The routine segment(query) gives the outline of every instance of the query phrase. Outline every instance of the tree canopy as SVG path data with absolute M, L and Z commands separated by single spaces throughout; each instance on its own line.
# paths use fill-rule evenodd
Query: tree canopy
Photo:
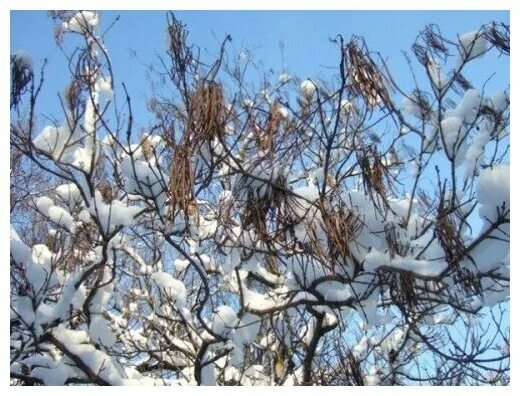
M 101 20 L 95 11 L 56 11 L 49 14 L 56 24 L 56 42 L 63 50 L 70 83 L 57 98 L 41 98 L 41 87 L 46 83 L 45 66 L 38 70 L 27 52 L 11 54 L 11 129 L 10 374 L 12 384 L 183 385 L 444 385 L 509 383 L 509 86 L 495 93 L 486 90 L 486 80 L 470 82 L 464 75 L 468 65 L 486 57 L 510 56 L 509 25 L 492 22 L 456 37 L 445 37 L 436 25 L 428 25 L 418 35 L 407 56 L 413 90 L 402 89 L 382 56 L 368 48 L 363 38 L 338 36 L 323 44 L 337 47 L 337 67 L 331 80 L 302 79 L 284 72 L 254 89 L 245 76 L 250 63 L 235 61 L 226 48 L 232 37 L 223 37 L 220 54 L 209 60 L 190 39 L 188 29 L 172 12 L 165 15 L 168 42 L 150 83 L 154 90 L 146 108 L 135 108 L 126 86 L 113 72 L 110 51 L 103 40 L 117 25 Z M 63 116 L 39 131 L 36 115 L 39 101 L 55 100 Z M 136 126 L 135 114 L 146 112 L 154 122 Z M 73 35 L 82 40 L 73 50 L 65 45 Z

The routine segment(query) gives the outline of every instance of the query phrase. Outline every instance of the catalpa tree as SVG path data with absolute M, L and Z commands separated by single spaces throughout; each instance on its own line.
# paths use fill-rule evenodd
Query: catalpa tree
M 403 90 L 382 57 L 368 49 L 362 37 L 335 37 L 330 44 L 337 47 L 337 68 L 331 80 L 300 79 L 285 72 L 278 76 L 264 76 L 257 86 L 246 77 L 252 64 L 235 60 L 226 48 L 232 37 L 224 37 L 217 56 L 209 60 L 190 42 L 187 27 L 170 12 L 166 16 L 168 44 L 150 79 L 152 91 L 147 108 L 136 108 L 123 81 L 118 81 L 104 37 L 118 24 L 101 23 L 100 13 L 91 11 L 50 12 L 57 26 L 56 41 L 65 54 L 64 69 L 70 73 L 70 84 L 57 96 L 42 98 L 40 93 L 45 81 L 45 65 L 36 67 L 28 53 L 11 54 L 11 133 L 10 368 L 11 384 L 184 385 L 306 385 L 509 384 L 509 89 L 488 93 L 486 80 L 473 82 L 464 77 L 469 66 L 485 57 L 509 56 L 509 25 L 494 22 L 455 37 L 444 37 L 437 26 L 428 26 L 418 35 L 408 59 L 413 90 Z M 41 129 L 37 103 L 54 100 L 63 116 Z M 150 124 L 136 125 L 136 114 L 147 114 Z M 72 50 L 66 45 L 74 36 L 79 45 Z

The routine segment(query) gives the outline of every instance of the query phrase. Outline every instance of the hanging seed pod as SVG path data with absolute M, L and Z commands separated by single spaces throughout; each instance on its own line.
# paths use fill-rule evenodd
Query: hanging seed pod
M 403 299 L 410 308 L 412 308 L 416 306 L 418 302 L 418 298 L 415 289 L 414 276 L 410 273 L 399 273 L 399 279 L 400 289 Z
M 197 88 L 192 94 L 190 98 L 190 102 L 191 110 L 188 116 L 188 124 L 190 128 L 189 138 L 195 147 L 202 142 L 211 142 L 215 138 L 219 138 L 223 141 L 225 134 L 226 107 L 221 85 L 214 82 L 200 83 Z
M 153 156 L 153 147 L 149 139 L 149 137 L 144 134 L 143 134 L 141 138 L 141 148 L 143 155 L 144 156 L 146 160 L 150 160 Z
M 359 40 L 354 39 L 347 45 L 346 49 L 349 61 L 348 71 L 350 88 L 356 93 L 362 97 L 367 107 L 372 108 L 381 103 L 390 103 L 389 94 L 384 84 L 382 75 L 368 53 L 360 48 Z
M 359 360 L 350 352 L 348 356 L 347 369 L 348 370 L 347 374 L 352 381 L 353 384 L 357 386 L 364 386 L 364 378 L 361 370 L 361 366 Z
M 99 191 L 102 197 L 103 201 L 104 202 L 108 204 L 111 203 L 114 198 L 114 194 L 111 185 L 106 181 L 102 181 L 104 182 L 101 182 L 98 188 Z
M 191 161 L 190 150 L 189 146 L 181 145 L 177 145 L 174 149 L 172 164 L 170 170 L 170 179 L 168 192 L 170 196 L 170 212 L 173 216 L 177 210 L 181 210 L 186 214 L 192 214 L 196 213 L 196 207 L 194 195 L 194 175 L 192 170 Z

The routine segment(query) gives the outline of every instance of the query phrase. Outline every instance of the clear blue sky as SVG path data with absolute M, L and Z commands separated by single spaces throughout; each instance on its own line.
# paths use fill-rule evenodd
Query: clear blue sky
M 279 72 L 285 66 L 287 71 L 302 78 L 331 75 L 338 62 L 338 49 L 327 39 L 341 33 L 346 39 L 354 34 L 365 37 L 370 49 L 378 51 L 387 59 L 398 80 L 408 87 L 411 81 L 401 51 L 408 51 L 419 31 L 428 23 L 437 23 L 446 35 L 455 39 L 457 35 L 475 29 L 492 20 L 509 22 L 509 12 L 504 11 L 288 11 L 180 11 L 175 14 L 188 25 L 191 41 L 212 54 L 216 53 L 222 39 L 229 33 L 232 37 L 231 52 L 238 53 L 247 49 L 252 50 L 255 59 L 262 62 L 262 68 L 267 71 L 270 67 Z M 131 94 L 135 109 L 144 108 L 147 91 L 144 65 L 156 60 L 157 54 L 163 54 L 166 46 L 165 13 L 161 11 L 103 11 L 102 22 L 106 27 L 119 14 L 120 19 L 109 33 L 106 40 L 112 59 L 117 83 L 125 82 Z M 56 93 L 63 91 L 69 78 L 64 57 L 54 43 L 52 22 L 43 11 L 12 11 L 11 16 L 11 50 L 25 49 L 31 53 L 37 66 L 45 57 L 49 60 L 46 82 L 38 109 L 41 114 L 60 116 Z M 489 70 L 497 68 L 496 56 L 484 58 L 474 63 L 466 77 L 481 79 L 490 75 Z M 499 72 L 490 85 L 490 91 L 506 87 L 509 82 L 509 58 L 502 58 L 499 62 Z M 284 43 L 284 66 L 279 45 L 280 41 Z M 137 113 L 137 123 L 147 123 Z M 130 55 L 134 50 L 138 58 Z

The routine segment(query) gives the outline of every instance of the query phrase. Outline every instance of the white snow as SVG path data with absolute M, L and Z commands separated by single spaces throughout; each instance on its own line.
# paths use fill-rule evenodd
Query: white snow
M 35 322 L 36 316 L 34 311 L 32 302 L 30 298 L 26 296 L 16 296 L 11 299 L 11 309 L 15 314 L 17 316 L 22 320 L 29 326 Z
M 237 314 L 232 308 L 228 306 L 223 305 L 216 308 L 214 312 L 212 327 L 212 331 L 220 336 L 227 337 L 231 331 L 235 326 L 237 322 Z
M 289 119 L 289 114 L 288 109 L 283 106 L 279 105 L 276 107 L 276 111 L 277 113 L 281 118 L 286 120 Z
M 365 376 L 364 381 L 365 385 L 370 386 L 375 386 L 379 385 L 381 381 L 379 376 L 378 373 L 378 367 L 376 366 L 372 366 L 369 371 L 369 375 Z
M 421 276 L 436 277 L 445 270 L 447 266 L 446 262 L 442 260 L 417 260 L 411 257 L 402 257 L 396 254 L 394 258 L 391 259 L 388 253 L 382 253 L 375 249 L 373 249 L 366 255 L 364 267 L 366 271 L 374 272 L 381 267 L 395 268 L 396 270 L 409 271 Z
M 94 314 L 91 318 L 91 322 L 89 328 L 89 332 L 90 336 L 94 341 L 99 343 L 107 347 L 112 347 L 116 340 L 115 334 L 109 329 L 108 322 L 101 314 Z
M 343 99 L 340 104 L 341 112 L 346 115 L 347 114 L 349 114 L 355 108 L 355 104 L 351 101 L 344 99 Z
M 218 221 L 214 218 L 205 218 L 204 216 L 196 215 L 189 216 L 189 225 L 192 238 L 199 240 L 204 240 L 212 237 L 215 233 L 217 229 L 218 225 Z
M 241 385 L 246 386 L 266 386 L 271 385 L 271 383 L 268 376 L 264 373 L 264 369 L 262 365 L 251 365 L 244 371 L 241 382 Z
M 206 386 L 215 386 L 216 384 L 215 365 L 214 363 L 207 363 L 205 364 L 204 364 L 201 370 L 201 385 Z M 203 362 L 206 362 L 213 358 L 213 353 L 207 352 L 205 355 L 205 359 L 203 359 Z
M 63 284 L 61 296 L 57 303 L 53 305 L 41 304 L 38 308 L 38 315 L 40 323 L 50 322 L 56 319 L 64 319 L 68 314 L 71 306 L 76 309 L 81 307 L 86 297 L 86 290 L 84 285 L 83 285 L 76 289 L 75 285 L 81 277 L 82 273 L 81 271 L 77 271 L 68 275 L 62 283 Z
M 67 329 L 61 325 L 52 330 L 52 335 L 71 353 L 75 355 L 92 371 L 99 374 L 100 378 L 106 381 L 112 385 L 124 385 L 125 372 L 121 366 L 115 362 L 115 358 L 111 357 L 102 351 L 96 349 L 90 343 L 90 339 L 85 331 Z
M 99 117 L 98 113 L 99 109 L 98 107 L 99 103 L 99 94 L 95 89 L 86 102 L 83 124 L 83 136 L 84 146 L 76 148 L 73 154 L 72 164 L 88 173 L 92 167 L 92 163 L 96 161 L 99 155 L 100 149 L 100 145 L 97 139 L 96 134 L 97 129 L 96 126 Z
M 87 173 L 90 172 L 93 157 L 93 153 L 91 148 L 87 146 L 88 147 L 79 147 L 75 150 L 74 154 L 74 158 L 71 164 L 76 167 L 83 170 Z M 99 152 L 97 150 L 96 154 Z
M 275 182 L 283 174 L 284 170 L 277 164 L 266 160 L 259 152 L 259 156 L 250 160 L 243 164 L 244 169 L 254 177 L 251 177 L 245 174 L 241 173 L 238 174 L 233 186 L 233 193 L 236 200 L 247 200 L 249 195 L 255 195 L 259 198 L 265 197 L 271 195 L 272 187 L 268 182 Z
M 416 116 L 418 118 L 422 118 L 422 112 L 420 107 L 416 102 L 411 99 L 407 97 L 405 97 L 402 102 L 402 107 L 405 112 L 410 115 Z
M 478 113 L 482 99 L 479 91 L 475 89 L 470 89 L 465 92 L 463 97 L 455 109 L 448 111 L 447 115 L 452 117 L 456 117 L 460 118 L 464 122 L 469 123 L 473 123 Z
M 326 275 L 324 267 L 318 260 L 307 258 L 302 255 L 296 255 L 287 259 L 286 263 L 287 267 L 286 286 L 291 290 L 297 290 L 304 289 L 314 281 Z
M 111 99 L 113 96 L 112 80 L 109 76 L 105 77 L 106 76 L 100 76 L 97 80 L 95 84 L 94 90 L 105 96 L 107 99 Z
M 40 366 L 36 367 L 31 371 L 31 375 L 43 381 L 44 384 L 48 386 L 60 386 L 64 385 L 68 378 L 73 377 L 77 377 L 82 374 L 80 374 L 79 370 L 77 371 L 72 368 L 67 361 L 69 359 L 61 359 L 55 362 L 54 362 L 47 367 Z
M 179 280 L 174 278 L 171 274 L 164 272 L 157 272 L 152 274 L 151 278 L 154 283 L 158 288 L 161 294 L 174 301 L 177 307 L 182 307 L 186 304 L 187 293 L 186 288 L 183 282 Z
M 48 197 L 44 196 L 35 199 L 35 205 L 42 215 L 46 216 L 52 221 L 57 224 L 65 228 L 73 233 L 76 229 L 76 225 L 73 218 L 68 211 L 61 207 L 54 205 L 54 201 Z
M 156 166 L 153 161 L 148 161 L 139 159 L 138 153 L 134 153 L 134 160 L 129 156 L 125 156 L 121 162 L 121 168 L 125 181 L 125 190 L 131 194 L 140 194 L 147 198 L 154 198 L 157 202 L 159 209 L 163 208 L 166 198 L 165 188 L 169 181 L 169 177 Z
M 352 352 L 354 356 L 358 359 L 363 358 L 368 349 L 369 345 L 369 339 L 365 336 L 364 335 L 352 349 Z
M 283 84 L 287 83 L 292 80 L 292 76 L 291 75 L 287 73 L 284 73 L 279 76 L 279 83 Z
M 175 259 L 174 262 L 174 266 L 177 271 L 180 272 L 184 271 L 189 265 L 190 264 L 189 260 L 185 259 Z
M 311 100 L 314 95 L 316 91 L 316 85 L 309 79 L 302 81 L 300 88 L 303 98 L 308 101 Z
M 399 350 L 406 334 L 404 329 L 400 327 L 396 327 L 395 329 L 382 340 L 380 347 L 385 355 L 388 355 L 392 351 Z
M 462 119 L 458 117 L 454 116 L 449 116 L 441 121 L 441 129 L 445 147 L 446 151 L 450 157 L 453 157 L 456 153 L 458 157 L 460 153 L 458 146 L 461 139 L 465 133 L 465 129 L 462 123 Z
M 51 206 L 48 210 L 47 214 L 50 219 L 57 224 L 67 229 L 72 233 L 75 231 L 76 227 L 74 220 L 68 211 L 60 207 L 56 206 Z
M 100 312 L 105 309 L 106 305 L 113 296 L 114 288 L 114 283 L 107 282 L 112 278 L 111 271 L 110 267 L 105 267 L 103 275 L 103 280 L 107 283 L 103 286 L 95 289 L 95 293 L 90 303 L 91 310 L 94 312 Z
M 31 254 L 31 249 L 21 240 L 13 226 L 11 224 L 10 235 L 10 254 L 14 261 L 19 264 L 26 264 L 30 260 Z
M 480 216 L 484 219 L 489 219 L 489 221 L 494 221 L 497 217 L 497 208 L 502 208 L 503 204 L 506 210 L 510 208 L 510 168 L 509 164 L 504 164 L 502 165 L 498 165 L 492 168 L 488 168 L 483 171 L 478 181 L 477 195 L 477 199 L 481 206 L 479 210 Z
M 112 232 L 119 226 L 129 226 L 135 223 L 135 218 L 142 208 L 137 206 L 128 206 L 120 200 L 115 199 L 108 203 L 104 202 L 100 192 L 96 189 L 94 198 L 92 205 L 87 209 L 91 216 L 97 217 L 106 232 Z M 84 215 L 82 220 L 88 220 Z
M 76 184 L 72 183 L 68 183 L 70 184 L 65 184 L 58 186 L 54 189 L 55 193 L 61 198 L 70 206 L 73 207 L 77 204 L 82 202 L 82 197 L 79 189 Z
M 302 329 L 300 336 L 304 344 L 308 346 L 311 342 L 313 337 L 314 337 L 315 330 L 317 323 L 316 317 L 312 316 L 309 321 L 305 323 Z
M 472 260 L 465 259 L 461 265 L 473 271 L 476 269 L 480 272 L 483 273 L 505 266 L 505 262 L 510 249 L 510 243 L 506 239 L 503 233 L 499 231 L 496 231 L 491 233 L 490 237 L 481 242 L 468 253 Z M 503 226 L 499 228 L 505 232 L 509 233 L 509 226 Z
M 271 296 L 247 289 L 248 288 L 243 288 L 244 306 L 250 311 L 256 311 L 261 312 L 269 310 L 275 308 L 277 305 L 277 303 Z
M 483 34 L 484 32 L 472 31 L 459 36 L 460 45 L 459 46 L 459 51 L 463 57 L 471 58 L 475 58 L 483 55 L 487 51 L 488 47 L 488 43 Z
M 327 282 L 322 282 L 316 287 L 316 291 L 317 291 L 328 301 L 347 301 L 353 295 L 347 285 L 341 283 L 336 281 L 325 281 Z
M 490 104 L 493 109 L 495 109 L 498 113 L 502 112 L 506 109 L 509 104 L 510 99 L 509 98 L 508 93 L 505 91 L 496 91 L 489 99 Z
M 43 288 L 47 280 L 50 280 L 52 273 L 51 263 L 53 258 L 53 254 L 49 250 L 46 245 L 40 244 L 32 246 L 32 252 L 31 261 L 27 263 L 26 272 L 26 278 L 36 294 L 43 292 Z
M 321 214 L 315 204 L 315 203 L 319 198 L 319 188 L 314 184 L 297 188 L 293 190 L 295 196 L 290 198 L 289 205 L 290 215 L 296 223 L 294 229 L 297 239 L 303 243 L 309 242 L 311 237 L 309 230 L 312 230 L 318 234 L 318 238 L 323 237 L 320 225 L 323 223 Z M 317 175 L 313 174 L 313 176 L 315 180 Z
M 36 207 L 42 214 L 47 215 L 50 208 L 54 205 L 54 201 L 48 197 L 47 196 L 43 196 L 36 199 L 35 202 Z
M 63 29 L 78 33 L 83 33 L 94 27 L 98 25 L 99 21 L 99 17 L 98 13 L 90 11 L 80 11 L 73 16 L 69 21 L 64 21 L 62 24 Z
M 240 319 L 237 324 L 233 335 L 233 339 L 236 345 L 250 345 L 254 341 L 258 334 L 260 329 L 261 323 L 261 317 L 252 314 L 245 313 Z
M 449 80 L 443 72 L 439 63 L 434 59 L 430 59 L 428 63 L 428 73 L 434 85 L 438 90 L 443 91 L 447 85 Z
M 479 168 L 486 145 L 490 139 L 490 132 L 485 124 L 480 126 L 480 131 L 473 139 L 467 150 L 465 157 L 465 166 L 464 179 L 470 179 L 474 174 L 478 172 Z
M 43 129 L 41 133 L 36 136 L 33 141 L 35 148 L 50 155 L 55 162 L 59 160 L 64 163 L 71 163 L 74 159 L 74 150 L 78 147 L 80 136 L 77 131 L 71 131 L 65 123 L 63 126 L 58 127 L 52 126 L 48 126 Z
M 483 302 L 482 300 L 483 305 L 491 307 L 498 303 L 503 301 L 507 301 L 510 297 L 509 288 L 506 287 L 502 288 L 497 288 L 495 282 L 489 278 L 485 277 L 482 280 L 482 286 L 484 290 L 483 297 Z

